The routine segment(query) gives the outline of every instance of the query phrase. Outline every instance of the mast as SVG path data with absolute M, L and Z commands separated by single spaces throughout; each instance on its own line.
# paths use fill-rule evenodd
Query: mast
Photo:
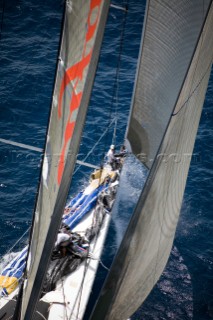
M 160 143 L 152 145 L 151 141 L 155 137 L 148 125 L 140 131 L 140 122 L 136 128 L 135 133 L 142 147 L 147 145 L 143 142 L 148 142 L 148 155 L 155 156 L 148 178 L 113 264 L 90 320 L 114 320 L 127 319 L 139 308 L 150 292 L 162 273 L 170 254 L 180 211 L 188 172 L 198 126 L 210 74 L 213 57 L 213 40 L 212 36 L 213 14 L 212 2 L 188 1 L 167 1 L 161 2 L 150 0 L 148 4 L 143 43 L 144 47 L 154 46 L 147 38 L 147 31 L 150 36 L 151 24 L 155 24 L 154 17 L 168 21 L 167 29 L 176 28 L 180 25 L 174 20 L 183 19 L 187 30 L 192 23 L 193 28 L 188 30 L 194 32 L 194 27 L 200 20 L 192 51 L 189 47 L 186 51 L 191 52 L 188 57 L 185 72 L 179 85 L 174 81 L 174 87 L 171 94 L 171 86 L 166 89 L 164 80 L 162 84 L 156 83 L 155 78 L 151 81 L 154 70 L 150 67 L 147 86 L 151 86 L 154 106 L 150 104 L 149 114 L 151 123 L 156 123 L 159 130 L 159 137 L 155 136 Z M 135 92 L 128 133 L 131 146 L 134 141 L 132 134 L 132 117 L 140 110 L 145 116 L 144 106 L 138 96 L 139 92 L 140 80 L 144 77 L 139 73 L 144 70 L 148 72 L 144 59 L 145 54 L 142 48 Z M 176 76 L 178 71 L 176 63 L 181 63 L 182 52 L 184 45 L 188 46 L 189 33 L 178 34 L 180 39 L 187 35 L 185 41 L 181 42 L 183 46 L 176 47 L 176 41 L 170 51 L 171 56 L 168 60 L 168 71 L 176 70 Z M 166 71 L 165 66 L 160 62 L 164 60 L 164 46 L 162 45 L 163 52 L 152 52 L 160 58 L 158 65 L 159 81 Z M 159 102 L 163 101 L 163 107 L 167 95 L 171 105 L 165 104 L 166 113 L 162 110 L 161 116 L 167 116 L 166 120 L 159 118 L 160 110 L 155 108 L 155 100 Z M 157 30 L 161 34 L 161 28 L 154 28 L 155 37 L 151 39 L 158 43 Z M 161 16 L 160 5 L 169 16 Z M 176 65 L 176 69 L 170 66 L 169 62 Z M 197 14 L 192 15 L 195 5 Z M 189 8 L 186 12 L 185 4 Z M 145 136 L 143 129 L 147 129 Z M 200 11 L 200 19 L 197 15 Z M 172 98 L 173 106 L 169 98 Z M 136 146 L 132 146 L 134 152 Z
M 30 246 L 24 283 L 20 318 L 30 320 L 36 308 L 45 275 L 51 255 L 57 232 L 60 225 L 65 204 L 79 147 L 82 132 L 97 65 L 99 53 L 109 6 L 109 0 L 86 0 L 71 1 L 67 0 L 65 6 L 65 12 L 63 30 L 60 53 L 58 64 L 49 125 L 46 142 L 43 165 L 41 173 L 39 191 L 34 216 L 34 223 L 32 229 Z

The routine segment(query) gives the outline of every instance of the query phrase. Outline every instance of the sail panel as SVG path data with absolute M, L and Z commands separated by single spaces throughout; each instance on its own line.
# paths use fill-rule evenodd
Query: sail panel
M 65 12 L 62 39 L 52 103 L 50 119 L 47 137 L 38 196 L 35 211 L 28 262 L 27 263 L 26 277 L 24 285 L 24 292 L 21 313 L 21 319 L 31 319 L 34 310 L 38 299 L 44 277 L 61 220 L 64 208 L 79 147 L 82 131 L 95 73 L 102 39 L 109 6 L 109 0 L 85 0 L 71 1 L 69 0 L 65 2 Z
M 189 1 L 182 0 L 178 1 L 173 0 L 167 1 L 162 1 L 150 0 L 147 4 L 144 30 L 143 35 L 135 90 L 127 135 L 129 141 L 133 152 L 148 168 L 151 168 L 153 161 L 175 105 L 192 58 L 203 24 L 210 1 L 191 0 Z
M 119 250 L 92 316 L 90 320 L 114 320 L 127 319 L 139 308 L 150 292 L 162 273 L 168 259 L 171 250 L 181 206 L 188 172 L 197 130 L 207 87 L 213 59 L 213 39 L 212 35 L 213 15 L 213 6 L 211 6 L 207 19 L 180 94 L 164 137 L 144 188 Z

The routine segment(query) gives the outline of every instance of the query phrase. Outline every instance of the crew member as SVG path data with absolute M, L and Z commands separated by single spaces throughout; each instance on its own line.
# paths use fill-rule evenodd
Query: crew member
M 125 157 L 127 154 L 127 150 L 125 146 L 123 145 L 122 145 L 119 153 L 114 154 L 114 157 Z
M 115 155 L 115 146 L 113 145 L 111 145 L 109 151 L 108 151 L 106 156 L 107 158 L 107 163 L 111 165 L 112 169 L 112 170 L 116 170 L 118 161 L 118 159 L 116 159 L 114 153 Z

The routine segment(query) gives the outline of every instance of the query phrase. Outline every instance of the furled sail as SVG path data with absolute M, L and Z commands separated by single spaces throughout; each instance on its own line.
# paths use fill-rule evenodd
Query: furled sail
M 34 223 L 31 236 L 31 241 L 24 286 L 24 290 L 21 309 L 21 319 L 31 319 L 34 310 L 40 293 L 42 283 L 60 222 L 69 188 L 78 150 L 89 99 L 96 69 L 100 47 L 109 6 L 109 0 L 82 0 L 72 1 L 68 0 L 65 5 L 64 22 L 59 61 L 58 64 L 48 132 L 37 202 L 35 210 Z
M 152 167 L 144 189 L 141 195 L 117 255 L 93 313 L 91 320 L 123 320 L 129 318 L 140 306 L 150 292 L 162 273 L 170 254 L 180 210 L 195 139 L 210 73 L 213 59 L 213 39 L 212 35 L 213 17 L 213 7 L 212 3 L 203 19 L 204 23 L 195 51 L 183 82 L 167 128 Z M 172 5 L 182 4 L 191 1 L 162 1 L 172 9 Z M 152 95 L 155 95 L 155 88 L 153 87 Z M 150 67 L 150 74 L 154 70 Z M 172 14 L 178 15 L 177 11 Z M 174 59 L 179 57 L 175 54 Z M 173 23 L 172 16 L 170 20 Z M 195 23 L 197 18 L 195 15 Z M 180 47 L 180 55 L 182 51 Z
M 167 1 L 147 0 L 146 17 L 141 50 L 141 57 L 138 66 L 138 73 L 129 125 L 127 135 L 133 153 L 149 168 L 151 167 L 171 115 L 173 109 L 175 105 L 192 58 L 209 4 L 211 0 L 193 0 Z

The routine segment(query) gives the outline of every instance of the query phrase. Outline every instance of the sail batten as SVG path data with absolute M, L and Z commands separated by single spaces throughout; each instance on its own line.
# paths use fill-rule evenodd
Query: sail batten
M 63 31 L 60 53 L 57 70 L 49 125 L 41 175 L 41 179 L 35 213 L 28 261 L 21 309 L 21 319 L 31 319 L 38 300 L 48 264 L 65 205 L 80 143 L 81 135 L 96 69 L 98 58 L 109 6 L 109 1 L 104 0 L 74 1 L 65 1 L 65 13 Z
M 198 39 L 192 55 L 190 66 L 187 70 L 180 92 L 176 91 L 178 98 L 175 94 L 176 103 L 171 110 L 169 121 L 164 134 L 162 130 L 163 138 L 159 146 L 148 178 L 122 242 L 114 261 L 112 267 L 90 320 L 114 320 L 127 319 L 139 308 L 150 292 L 162 273 L 170 254 L 181 207 L 188 172 L 192 156 L 195 139 L 210 74 L 213 55 L 213 40 L 212 36 L 213 14 L 212 1 L 211 6 L 207 8 L 206 15 L 201 14 L 205 24 L 200 24 L 202 33 L 198 30 Z M 175 5 L 173 1 L 163 1 L 170 6 Z M 157 1 L 148 1 L 154 5 Z M 197 18 L 195 14 L 194 19 L 196 25 Z M 192 5 L 194 1 L 186 1 Z M 149 70 L 150 74 L 155 66 Z M 180 6 L 182 1 L 177 1 Z M 193 18 L 188 13 L 189 19 Z M 143 63 L 140 70 L 144 69 Z M 143 114 L 143 106 L 141 108 Z

